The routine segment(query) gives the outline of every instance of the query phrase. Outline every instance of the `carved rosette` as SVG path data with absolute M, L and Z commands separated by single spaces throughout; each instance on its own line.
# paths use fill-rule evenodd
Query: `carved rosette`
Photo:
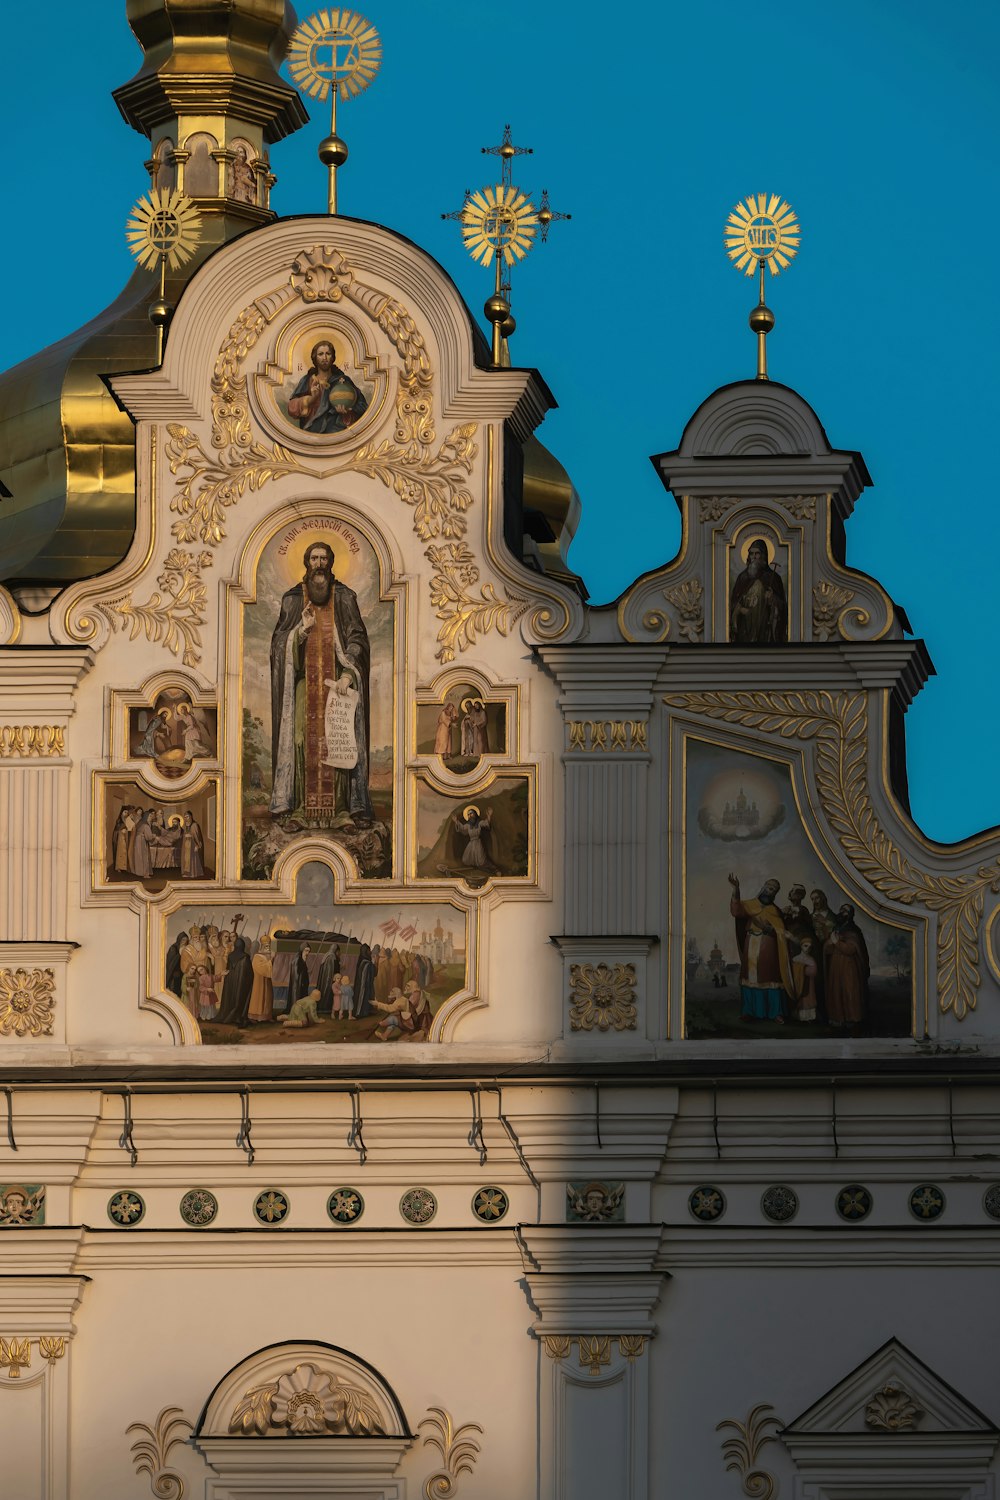
M 572 1030 L 599 1031 L 635 1029 L 637 1016 L 636 995 L 636 969 L 633 963 L 618 963 L 611 965 L 602 962 L 598 964 L 573 964 L 570 968 L 570 1024 Z
M 17 1037 L 51 1035 L 53 1030 L 55 979 L 54 971 L 50 969 L 37 969 L 31 970 L 2 968 L 0 972 L 0 1035 Z

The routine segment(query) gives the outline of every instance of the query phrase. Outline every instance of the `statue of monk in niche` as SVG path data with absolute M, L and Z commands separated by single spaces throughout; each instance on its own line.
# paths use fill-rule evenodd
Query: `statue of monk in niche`
M 730 602 L 730 641 L 737 644 L 774 644 L 787 642 L 788 612 L 784 586 L 776 567 L 769 565 L 767 544 L 760 539 L 752 541 L 748 550 L 746 566 L 737 576 L 732 586 Z

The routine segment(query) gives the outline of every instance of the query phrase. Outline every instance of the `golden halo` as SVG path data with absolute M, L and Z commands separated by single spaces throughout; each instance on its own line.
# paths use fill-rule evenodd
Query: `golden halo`
M 538 223 L 538 217 L 533 203 L 517 187 L 499 184 L 471 194 L 464 205 L 461 218 L 463 242 L 475 261 L 487 266 L 491 264 L 495 256 L 500 253 L 508 266 L 525 256 L 531 247 Z
M 478 818 L 480 815 L 480 809 L 476 806 L 470 804 L 463 809 L 463 818 L 467 820 L 470 813 L 475 814 Z
M 332 81 L 339 83 L 339 97 L 345 98 L 362 92 L 372 81 L 380 65 L 382 50 L 378 31 L 363 15 L 346 9 L 321 10 L 300 24 L 292 37 L 288 52 L 290 71 L 296 83 L 303 91 L 320 100 L 328 99 Z
M 797 253 L 800 242 L 800 228 L 791 206 L 776 195 L 748 195 L 744 203 L 738 203 L 729 215 L 724 232 L 726 254 L 748 276 L 752 276 L 761 260 L 765 261 L 773 275 L 786 268 Z
M 165 258 L 170 269 L 176 270 L 191 258 L 200 240 L 201 217 L 191 200 L 174 189 L 153 189 L 136 202 L 126 226 L 126 235 L 131 253 L 139 264 L 148 269 L 157 269 L 161 258 Z
M 469 705 L 474 704 L 475 700 L 471 697 L 467 697 L 461 701 L 461 711 L 464 713 L 468 712 Z
M 183 815 L 179 814 L 175 814 L 170 816 L 167 820 L 167 826 L 170 827 L 179 826 L 183 827 Z

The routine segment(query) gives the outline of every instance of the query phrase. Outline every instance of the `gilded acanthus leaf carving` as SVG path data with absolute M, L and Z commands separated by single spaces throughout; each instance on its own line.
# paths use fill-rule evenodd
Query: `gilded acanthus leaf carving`
M 1000 862 L 979 868 L 975 875 L 939 875 L 916 869 L 881 827 L 871 798 L 867 772 L 868 712 L 866 695 L 854 693 L 737 691 L 675 694 L 664 699 L 671 706 L 787 739 L 816 740 L 816 782 L 824 810 L 850 862 L 875 889 L 905 905 L 917 903 L 938 914 L 937 981 L 940 1012 L 953 1011 L 959 1021 L 975 1006 L 980 982 L 978 936 L 987 890 L 1000 894 Z
M 502 636 L 507 634 L 515 608 L 511 600 L 499 600 L 492 584 L 481 585 L 477 596 L 475 591 L 480 575 L 474 554 L 463 542 L 450 542 L 438 547 L 428 548 L 425 555 L 435 568 L 431 583 L 431 601 L 442 624 L 438 634 L 439 648 L 435 654 L 444 664 L 454 659 L 456 649 L 463 650 L 474 643 L 477 635 L 495 627 Z
M 252 442 L 247 428 L 245 443 L 228 445 L 214 458 L 209 457 L 200 443 L 186 426 L 167 424 L 169 437 L 165 449 L 171 473 L 176 476 L 188 470 L 169 506 L 180 518 L 172 524 L 172 532 L 179 542 L 202 542 L 215 547 L 225 536 L 225 510 L 237 502 L 246 492 L 259 490 L 265 483 L 292 473 L 322 478 L 322 471 L 304 466 L 298 458 L 279 444 L 269 446 Z M 227 430 L 236 419 L 236 408 L 227 408 L 225 415 L 215 419 L 225 422 Z
M 813 587 L 813 598 L 812 617 L 814 638 L 821 641 L 829 640 L 836 631 L 839 613 L 855 598 L 854 591 L 842 586 L 831 583 L 827 580 L 822 580 Z
M 206 586 L 201 579 L 201 569 L 211 566 L 212 554 L 206 551 L 197 556 L 181 548 L 174 548 L 167 555 L 157 582 L 162 593 L 156 592 L 143 604 L 134 603 L 131 591 L 115 600 L 99 601 L 96 606 L 107 618 L 113 630 L 128 629 L 129 639 L 134 640 L 143 632 L 148 640 L 162 643 L 175 655 L 181 654 L 184 665 L 195 666 L 200 660 L 201 628 L 205 621 Z
M 413 527 L 421 540 L 428 541 L 437 537 L 462 538 L 466 529 L 465 512 L 472 503 L 472 495 L 463 485 L 463 475 L 470 475 L 477 450 L 472 440 L 476 424 L 466 424 L 453 429 L 435 453 L 416 442 L 403 447 L 388 440 L 362 447 L 352 459 L 351 468 L 369 477 L 378 479 L 404 502 L 414 507 Z M 421 417 L 419 411 L 410 409 L 406 419 L 418 430 Z

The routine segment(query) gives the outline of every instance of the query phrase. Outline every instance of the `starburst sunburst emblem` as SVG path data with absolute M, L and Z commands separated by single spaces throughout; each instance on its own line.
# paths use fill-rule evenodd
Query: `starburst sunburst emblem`
M 293 36 L 288 51 L 289 68 L 296 83 L 303 91 L 320 100 L 328 99 L 332 82 L 338 82 L 341 98 L 359 94 L 370 84 L 378 69 L 382 58 L 381 40 L 377 29 L 361 14 L 345 9 L 321 10 L 300 24 Z
M 749 276 L 753 275 L 761 261 L 766 263 L 772 275 L 787 267 L 796 254 L 800 243 L 800 228 L 792 208 L 777 195 L 749 195 L 745 202 L 738 203 L 729 215 L 724 232 L 726 252 L 737 268 Z
M 136 202 L 126 226 L 126 235 L 131 252 L 139 265 L 155 270 L 164 259 L 171 270 L 176 270 L 191 258 L 200 239 L 201 217 L 191 200 L 175 190 L 153 189 Z
M 500 255 L 508 266 L 525 257 L 531 247 L 539 220 L 534 204 L 517 187 L 499 184 L 473 193 L 468 197 L 461 214 L 463 242 L 475 261 L 489 267 L 495 255 Z

